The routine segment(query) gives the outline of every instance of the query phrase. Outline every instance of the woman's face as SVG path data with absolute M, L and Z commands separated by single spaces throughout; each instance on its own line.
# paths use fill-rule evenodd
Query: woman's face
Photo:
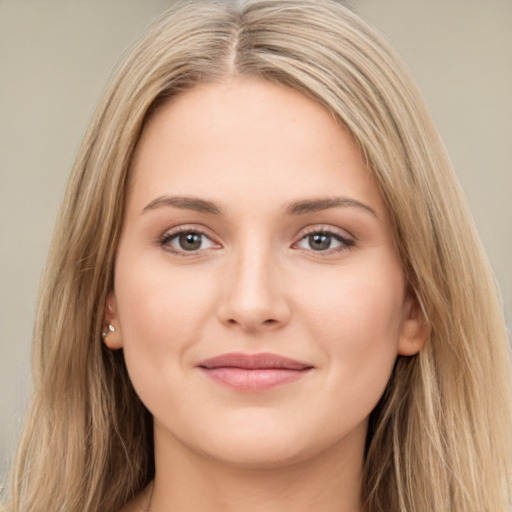
M 353 140 L 323 107 L 293 90 L 258 79 L 241 78 L 220 84 L 201 85 L 172 100 L 155 113 L 144 129 L 132 163 L 132 177 L 115 267 L 115 283 L 106 317 L 117 329 L 105 341 L 112 348 L 123 348 L 129 374 L 136 391 L 155 419 L 155 446 L 170 453 L 178 449 L 235 464 L 261 466 L 300 461 L 334 450 L 362 454 L 368 415 L 382 395 L 398 354 L 414 354 L 424 338 L 414 301 L 405 294 L 404 276 L 393 242 L 389 217 L 375 182 Z

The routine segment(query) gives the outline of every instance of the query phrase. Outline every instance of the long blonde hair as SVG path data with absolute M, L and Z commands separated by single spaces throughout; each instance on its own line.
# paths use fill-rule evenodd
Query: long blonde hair
M 77 157 L 55 231 L 40 294 L 33 351 L 34 395 L 18 450 L 7 511 L 116 511 L 153 478 L 152 418 L 132 389 L 121 353 L 107 350 L 100 337 L 106 296 L 112 287 L 113 263 L 120 231 L 131 157 L 146 118 L 162 103 L 199 83 L 218 80 L 228 75 L 253 75 L 297 89 L 325 106 L 352 134 L 364 154 L 391 214 L 396 242 L 411 293 L 415 293 L 431 330 L 426 345 L 416 357 L 399 357 L 386 392 L 371 417 L 366 449 L 363 494 L 366 512 L 505 512 L 509 507 L 511 447 L 510 372 L 508 344 L 496 288 L 464 199 L 425 103 L 398 56 L 374 30 L 346 8 L 330 0 L 255 0 L 237 5 L 225 1 L 180 3 L 164 14 L 133 49 L 113 77 L 95 113 Z

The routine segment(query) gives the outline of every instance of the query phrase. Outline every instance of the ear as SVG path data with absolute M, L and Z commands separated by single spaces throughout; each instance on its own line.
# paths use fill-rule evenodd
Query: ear
M 118 318 L 115 295 L 112 290 L 107 297 L 104 313 L 104 318 L 102 330 L 102 337 L 103 341 L 108 348 L 112 350 L 117 350 L 123 347 L 121 332 Z
M 410 356 L 416 354 L 421 350 L 425 343 L 429 333 L 429 327 L 422 309 L 415 293 L 410 289 L 404 302 L 403 315 L 398 344 L 398 354 L 404 356 Z

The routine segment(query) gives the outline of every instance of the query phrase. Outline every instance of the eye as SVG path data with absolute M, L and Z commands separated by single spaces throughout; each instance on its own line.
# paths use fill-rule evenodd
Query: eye
M 316 231 L 308 234 L 301 238 L 295 246 L 301 249 L 310 250 L 317 252 L 336 252 L 347 249 L 354 245 L 354 241 L 341 236 L 340 234 L 327 231 Z
M 196 230 L 180 230 L 179 232 L 169 233 L 165 234 L 160 241 L 160 245 L 165 247 L 172 251 L 181 253 L 186 252 L 195 252 L 212 248 L 217 247 L 217 246 L 206 234 Z

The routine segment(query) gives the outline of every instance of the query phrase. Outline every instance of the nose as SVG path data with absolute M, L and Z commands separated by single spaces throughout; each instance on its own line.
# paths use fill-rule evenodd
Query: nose
M 280 273 L 275 260 L 269 252 L 264 250 L 260 247 L 258 251 L 245 251 L 237 257 L 233 265 L 227 269 L 223 284 L 223 297 L 218 312 L 219 320 L 227 326 L 237 326 L 248 332 L 269 331 L 280 329 L 289 322 L 291 312 L 283 284 L 279 279 Z

